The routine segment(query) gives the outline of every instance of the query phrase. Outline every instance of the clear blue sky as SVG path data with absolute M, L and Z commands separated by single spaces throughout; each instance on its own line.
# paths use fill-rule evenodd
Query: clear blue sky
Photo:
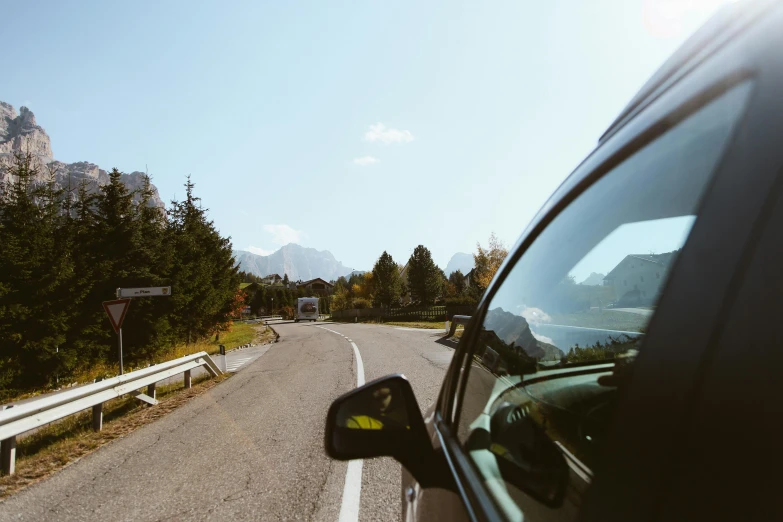
M 548 196 L 594 146 L 603 130 L 666 57 L 712 13 L 721 0 L 507 1 L 246 1 L 41 2 L 31 0 L 4 5 L 5 72 L 0 79 L 0 100 L 30 107 L 51 136 L 55 157 L 64 162 L 87 161 L 128 172 L 147 168 L 165 201 L 182 196 L 185 177 L 191 173 L 198 194 L 222 233 L 232 236 L 234 248 L 271 252 L 287 241 L 330 251 L 348 266 L 368 270 L 384 249 L 403 263 L 418 243 L 427 246 L 442 267 L 456 251 L 471 252 L 493 232 L 510 245 Z

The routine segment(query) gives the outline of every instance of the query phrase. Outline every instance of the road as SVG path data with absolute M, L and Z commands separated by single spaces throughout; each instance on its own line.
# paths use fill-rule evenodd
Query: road
M 282 337 L 261 356 L 246 363 L 236 375 L 163 418 L 136 431 L 73 464 L 48 479 L 26 489 L 0 504 L 0 520 L 281 520 L 338 520 L 348 463 L 328 460 L 323 451 L 323 432 L 326 410 L 333 399 L 356 385 L 356 363 L 349 337 L 358 346 L 367 381 L 398 371 L 409 377 L 423 410 L 434 401 L 454 350 L 436 342 L 442 331 L 419 331 L 376 325 L 319 323 L 287 323 L 274 326 Z M 362 473 L 358 520 L 398 520 L 400 513 L 400 467 L 392 459 L 365 460 Z

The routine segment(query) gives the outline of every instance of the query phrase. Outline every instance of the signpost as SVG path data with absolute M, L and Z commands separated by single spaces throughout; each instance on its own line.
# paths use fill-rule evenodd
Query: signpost
M 116 288 L 117 300 L 103 302 L 103 306 L 111 322 L 113 329 L 118 335 L 118 344 L 120 371 L 121 376 L 123 372 L 122 333 L 121 327 L 132 297 L 138 297 L 165 296 L 171 296 L 171 286 L 165 287 L 124 288 Z
M 131 299 L 117 299 L 119 300 L 107 301 L 102 303 L 105 311 L 109 317 L 111 323 L 114 330 L 118 335 L 118 344 L 120 371 L 121 376 L 123 373 L 122 336 L 122 332 L 121 327 L 128 309 Z
M 117 299 L 126 298 L 140 297 L 163 296 L 171 296 L 171 286 L 165 287 L 156 287 L 134 288 L 117 288 Z

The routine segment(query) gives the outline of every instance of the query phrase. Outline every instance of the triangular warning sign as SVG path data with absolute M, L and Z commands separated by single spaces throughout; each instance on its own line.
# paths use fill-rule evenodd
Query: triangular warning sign
M 118 333 L 128 309 L 131 299 L 118 299 L 120 300 L 106 301 L 102 303 L 105 310 L 109 318 L 115 333 Z

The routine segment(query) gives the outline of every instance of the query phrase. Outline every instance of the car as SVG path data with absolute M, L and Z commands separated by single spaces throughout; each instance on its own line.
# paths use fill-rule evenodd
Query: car
M 601 137 L 596 148 L 559 187 L 521 235 L 481 299 L 455 350 L 436 403 L 422 414 L 408 379 L 395 374 L 369 383 L 335 400 L 326 417 L 325 447 L 331 457 L 344 460 L 390 456 L 402 463 L 401 515 L 405 520 L 646 521 L 671 520 L 783 520 L 778 439 L 783 415 L 783 334 L 776 321 L 783 311 L 783 119 L 783 4 L 775 2 L 736 2 L 721 11 L 683 45 L 643 87 Z M 574 281 L 593 272 L 607 275 L 600 286 L 578 285 Z M 602 310 L 598 301 L 624 303 L 623 307 Z

